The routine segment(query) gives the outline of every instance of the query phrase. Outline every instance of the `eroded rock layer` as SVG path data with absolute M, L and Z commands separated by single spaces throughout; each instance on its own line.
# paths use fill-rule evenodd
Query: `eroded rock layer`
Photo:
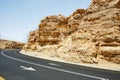
M 25 48 L 26 50 L 26 48 L 29 49 L 36 50 L 36 46 L 34 45 L 42 45 L 40 46 L 47 45 L 58 44 L 60 42 L 67 36 L 74 32 L 77 28 L 85 12 L 85 10 L 83 9 L 77 9 L 71 16 L 67 17 L 61 15 L 55 16 L 57 15 L 49 16 L 48 16 L 42 19 L 40 25 L 39 23 L 39 28 L 37 30 L 33 31 L 30 32 L 28 43 L 23 49 Z
M 6 40 L 1 40 L 0 38 L 0 49 L 22 49 L 22 48 L 25 44 L 26 43 L 12 41 Z
M 47 55 L 47 56 L 60 58 L 64 60 L 75 62 L 95 63 L 99 63 L 99 59 L 101 59 L 116 63 L 120 63 L 120 0 L 92 0 L 92 2 L 88 9 L 86 10 L 80 9 L 76 10 L 73 14 L 68 17 L 65 17 L 61 15 L 57 16 L 49 16 L 43 19 L 40 24 L 38 29 L 30 33 L 28 44 L 25 45 L 23 49 L 25 51 L 33 51 L 44 52 L 42 53 Z

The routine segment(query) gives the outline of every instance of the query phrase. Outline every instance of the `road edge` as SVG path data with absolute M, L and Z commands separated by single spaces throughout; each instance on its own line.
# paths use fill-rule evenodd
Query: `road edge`
M 22 51 L 19 51 L 20 53 L 21 54 L 33 57 L 38 58 L 39 58 L 43 59 L 48 60 L 59 62 L 71 64 L 81 66 L 93 68 L 105 70 L 107 70 L 111 71 L 115 73 L 114 71 L 120 72 L 120 68 L 119 70 L 115 69 L 111 69 L 103 67 L 99 67 L 94 65 L 82 63 L 81 64 L 79 63 L 70 62 L 70 61 L 57 60 L 50 58 L 52 59 L 48 58 L 50 59 L 43 57 L 39 57 L 31 55 L 28 54 Z

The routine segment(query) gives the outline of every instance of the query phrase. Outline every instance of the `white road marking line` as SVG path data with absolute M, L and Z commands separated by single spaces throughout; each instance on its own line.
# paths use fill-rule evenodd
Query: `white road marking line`
M 11 57 L 7 55 L 2 52 L 1 53 L 2 55 L 8 58 L 21 62 L 34 65 L 45 68 L 59 71 L 72 74 L 86 77 L 100 80 L 110 80 L 105 78 L 99 77 L 98 77 L 90 75 L 80 73 L 66 70 L 52 67 L 48 66 L 42 65 L 35 63 L 23 60 L 12 57 Z
M 34 71 L 37 71 L 35 69 L 31 67 L 21 66 L 19 66 L 23 69 L 22 70 Z
M 47 63 L 50 65 L 57 66 L 61 66 L 61 65 L 53 63 Z

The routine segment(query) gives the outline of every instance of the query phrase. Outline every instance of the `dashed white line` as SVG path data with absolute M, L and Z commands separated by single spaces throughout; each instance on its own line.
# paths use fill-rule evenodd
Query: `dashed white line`
M 41 67 L 54 70 L 63 72 L 72 74 L 86 77 L 100 80 L 109 80 L 109 79 L 95 76 L 90 75 L 86 74 L 84 74 L 76 72 L 66 70 L 58 68 L 56 68 L 48 66 L 42 65 L 35 63 L 23 60 L 12 57 L 7 55 L 2 52 L 1 53 L 2 55 L 8 58 L 21 62 L 25 63 L 30 64 Z
M 48 63 L 49 65 L 56 66 L 61 66 L 61 65 L 53 63 Z

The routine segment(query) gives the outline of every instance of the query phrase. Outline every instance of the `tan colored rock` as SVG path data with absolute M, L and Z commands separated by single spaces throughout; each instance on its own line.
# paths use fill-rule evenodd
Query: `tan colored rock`
M 78 27 L 80 22 L 86 11 L 83 9 L 78 9 L 70 16 L 69 16 L 68 20 L 68 24 L 71 30 L 76 30 Z
M 4 40 L 0 40 L 0 49 L 22 49 L 22 47 L 23 47 L 25 43 L 12 41 Z
M 120 0 L 92 0 L 92 2 L 88 9 L 87 10 L 88 13 L 91 13 L 105 10 L 111 8 L 120 8 Z
M 22 48 L 25 49 L 32 49 L 33 47 L 32 48 L 30 47 L 36 44 L 41 45 L 46 45 L 50 44 L 49 45 L 53 44 L 57 44 L 61 41 L 67 36 L 71 34 L 78 26 L 79 24 L 78 25 L 79 21 L 81 20 L 78 20 L 82 18 L 84 13 L 85 13 L 85 10 L 81 9 L 79 9 L 75 11 L 70 17 L 66 17 L 61 15 L 55 16 L 57 15 L 49 16 L 48 16 L 42 19 L 40 24 L 39 25 L 39 29 L 35 30 L 36 31 L 31 31 L 29 37 L 28 44 L 25 44 L 27 45 Z M 74 30 L 71 26 L 75 25 L 74 24 L 74 22 L 78 24 L 76 26 L 73 27 L 75 28 Z M 33 51 L 35 49 L 34 47 Z M 75 19 L 72 19 L 73 18 Z
M 87 10 L 87 14 L 83 17 L 79 26 L 79 31 L 78 31 L 72 35 L 77 34 L 82 34 L 77 37 L 81 38 L 78 40 L 83 39 L 87 39 L 91 41 L 91 43 L 95 44 L 93 49 L 92 48 L 90 49 L 95 50 L 94 55 L 95 53 L 96 52 L 97 55 L 101 55 L 105 57 L 106 58 L 108 58 L 108 60 L 112 61 L 113 59 L 114 58 L 114 61 L 113 62 L 119 63 L 119 60 L 118 60 L 120 57 L 118 57 L 113 57 L 118 55 L 119 56 L 120 52 L 120 47 L 119 49 L 120 45 L 119 40 L 120 30 L 119 32 L 120 26 L 120 17 L 119 19 L 120 11 L 120 7 L 118 6 L 117 6 L 120 2 L 120 0 L 93 0 L 90 6 Z M 87 52 L 86 54 L 88 54 Z M 76 35 L 75 36 L 76 38 Z
M 80 9 L 76 10 L 73 14 L 68 17 L 65 17 L 61 15 L 57 16 L 49 16 L 42 19 L 38 30 L 31 32 L 29 37 L 28 44 L 25 45 L 23 49 L 23 50 L 28 51 L 35 51 L 42 52 L 47 55 L 51 57 L 58 57 L 64 60 L 71 61 L 79 63 L 81 62 L 88 63 L 99 63 L 99 60 L 102 59 L 112 62 L 116 63 L 120 63 L 120 0 L 92 0 L 92 2 L 88 9 L 86 10 Z

